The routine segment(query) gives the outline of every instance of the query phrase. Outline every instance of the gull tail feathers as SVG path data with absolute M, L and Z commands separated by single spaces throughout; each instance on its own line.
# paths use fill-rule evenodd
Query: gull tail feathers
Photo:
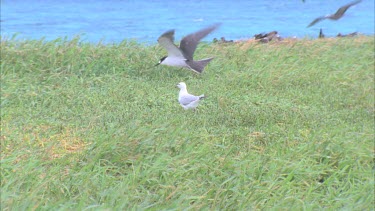
M 210 59 L 206 59 L 197 61 L 188 61 L 186 62 L 192 70 L 193 70 L 198 73 L 202 73 L 204 68 L 205 68 L 205 66 L 214 58 L 208 58 Z
M 205 98 L 205 95 L 203 94 L 197 97 L 199 97 L 199 100 L 201 100 Z

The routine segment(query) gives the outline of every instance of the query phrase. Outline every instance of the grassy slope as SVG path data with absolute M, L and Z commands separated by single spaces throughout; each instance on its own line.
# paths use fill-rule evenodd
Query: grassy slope
M 195 58 L 215 57 L 203 74 L 197 75 L 189 71 L 163 66 L 151 68 L 165 52 L 161 47 L 126 42 L 116 45 L 92 45 L 75 40 L 37 41 L 16 42 L 2 39 L 1 46 L 1 204 L 3 210 L 46 208 L 50 209 L 89 208 L 145 209 L 150 208 L 155 210 L 175 208 L 212 209 L 258 209 L 262 208 L 289 209 L 373 209 L 374 187 L 374 37 L 357 37 L 357 38 L 287 41 L 262 45 L 251 42 L 232 45 L 200 45 Z M 208 95 L 196 112 L 183 110 L 177 102 L 178 89 L 174 86 L 181 81 L 186 81 L 190 93 Z

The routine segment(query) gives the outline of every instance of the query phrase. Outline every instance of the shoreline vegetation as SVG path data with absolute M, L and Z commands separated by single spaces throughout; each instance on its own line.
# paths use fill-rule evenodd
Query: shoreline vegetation
M 61 38 L 53 41 L 1 39 L 1 210 L 72 210 L 95 210 L 99 209 L 122 210 L 156 210 L 179 209 L 208 210 L 258 210 L 262 209 L 291 210 L 317 209 L 372 210 L 374 203 L 374 113 L 374 36 L 359 36 L 316 39 L 285 39 L 276 42 L 260 43 L 253 39 L 238 43 L 201 43 L 195 54 L 195 59 L 215 57 L 200 76 L 188 70 L 165 66 L 153 67 L 166 52 L 157 44 L 148 46 L 125 40 L 119 44 L 86 43 L 77 38 L 69 40 Z M 188 83 L 189 93 L 206 95 L 196 112 L 183 110 L 177 101 L 178 91 L 176 85 L 182 81 Z

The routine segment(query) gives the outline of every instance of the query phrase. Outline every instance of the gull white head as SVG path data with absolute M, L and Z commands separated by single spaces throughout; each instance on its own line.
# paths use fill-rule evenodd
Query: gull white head
M 177 87 L 181 89 L 185 89 L 186 91 L 186 84 L 183 82 L 179 82 L 181 83 L 177 84 Z

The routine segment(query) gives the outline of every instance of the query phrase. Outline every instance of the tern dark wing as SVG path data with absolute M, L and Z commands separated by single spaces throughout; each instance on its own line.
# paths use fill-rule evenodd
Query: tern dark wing
M 347 10 L 352 6 L 357 4 L 361 2 L 363 0 L 358 0 L 356 1 L 355 1 L 343 6 L 337 10 L 337 11 L 331 18 L 331 19 L 335 19 L 336 20 L 342 17 Z
M 308 25 L 307 27 L 310 27 L 316 24 L 316 23 L 321 21 L 329 17 L 325 16 L 321 16 L 323 17 L 319 17 L 317 18 Z
M 193 60 L 193 55 L 200 40 L 217 28 L 220 24 L 215 24 L 215 25 L 205 28 L 199 31 L 188 35 L 181 40 L 180 44 L 180 48 L 183 53 L 184 54 L 186 59 L 191 60 Z
M 180 49 L 174 44 L 174 30 L 169 30 L 160 36 L 157 41 L 162 46 L 168 51 L 168 56 L 173 57 L 180 57 L 184 58 L 184 56 Z

